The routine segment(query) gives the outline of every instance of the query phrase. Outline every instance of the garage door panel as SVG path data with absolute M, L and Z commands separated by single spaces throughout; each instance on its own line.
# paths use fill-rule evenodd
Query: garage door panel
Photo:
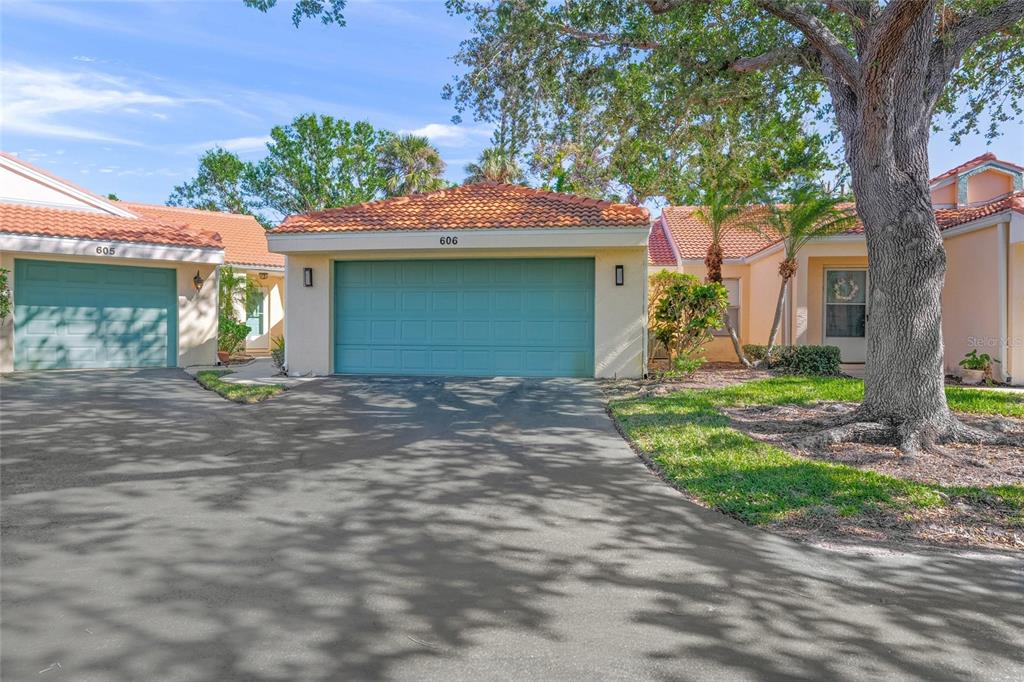
M 515 259 L 511 260 L 481 260 L 342 262 L 335 263 L 335 370 L 341 373 L 561 376 L 593 376 L 593 259 Z M 563 270 L 577 274 L 566 278 Z
M 50 261 L 16 260 L 15 268 L 15 369 L 34 369 L 171 366 L 176 364 L 177 303 L 174 270 L 85 263 L 66 263 Z

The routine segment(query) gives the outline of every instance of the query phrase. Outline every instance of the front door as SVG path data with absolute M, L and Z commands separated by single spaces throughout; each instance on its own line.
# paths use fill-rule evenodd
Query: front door
M 265 290 L 260 289 L 259 294 L 251 298 L 247 307 L 247 315 L 246 324 L 250 329 L 247 339 L 250 348 L 254 345 L 252 342 L 256 341 L 266 333 L 266 319 L 267 295 Z
M 824 344 L 837 346 L 840 350 L 842 362 L 855 363 L 865 363 L 866 351 L 866 320 L 867 269 L 862 268 L 848 268 L 844 269 L 825 269 L 824 315 Z

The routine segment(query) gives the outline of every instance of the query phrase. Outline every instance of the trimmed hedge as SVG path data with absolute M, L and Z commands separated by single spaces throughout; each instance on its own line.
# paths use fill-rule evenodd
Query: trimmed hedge
M 840 349 L 835 346 L 775 346 L 766 366 L 770 368 L 776 368 L 794 374 L 836 376 L 841 374 L 840 363 Z M 767 347 L 763 345 L 748 344 L 743 346 L 744 353 L 752 360 L 762 360 L 765 356 Z

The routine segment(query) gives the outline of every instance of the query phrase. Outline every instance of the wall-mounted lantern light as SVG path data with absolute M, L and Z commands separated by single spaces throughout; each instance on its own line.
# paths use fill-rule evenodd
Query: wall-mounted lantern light
M 196 291 L 200 291 L 204 282 L 204 280 L 198 269 L 193 279 L 194 287 Z
M 615 265 L 615 286 L 622 286 L 624 283 L 624 265 Z
M 313 287 L 313 268 L 307 267 L 303 269 L 303 285 L 306 287 Z

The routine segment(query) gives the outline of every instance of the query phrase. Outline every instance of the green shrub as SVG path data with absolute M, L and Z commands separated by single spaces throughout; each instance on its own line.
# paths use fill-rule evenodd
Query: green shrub
M 285 342 L 284 337 L 276 337 L 272 343 L 271 354 L 274 365 L 280 370 L 284 370 L 285 360 Z
M 249 326 L 237 321 L 226 315 L 221 315 L 219 319 L 218 340 L 218 350 L 232 354 L 236 353 L 244 344 L 247 337 L 251 330 Z
M 840 351 L 838 347 L 832 346 L 775 346 L 765 365 L 769 368 L 776 368 L 794 374 L 834 376 L 841 374 L 840 363 Z M 765 358 L 767 349 L 765 345 L 748 344 L 743 346 L 744 353 L 752 360 L 760 360 Z

